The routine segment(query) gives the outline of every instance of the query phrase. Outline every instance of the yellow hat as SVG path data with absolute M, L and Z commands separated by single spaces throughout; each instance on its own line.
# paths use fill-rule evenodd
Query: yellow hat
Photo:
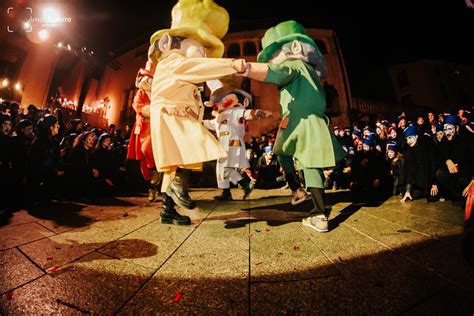
M 227 33 L 229 22 L 229 16 L 227 11 L 222 7 L 218 5 L 212 0 L 179 0 L 172 10 L 172 24 L 170 29 L 159 30 L 152 35 L 150 41 L 152 45 L 167 33 L 172 36 L 177 36 L 191 38 L 201 43 L 205 48 L 207 57 L 222 57 L 224 52 L 224 45 L 220 39 Z

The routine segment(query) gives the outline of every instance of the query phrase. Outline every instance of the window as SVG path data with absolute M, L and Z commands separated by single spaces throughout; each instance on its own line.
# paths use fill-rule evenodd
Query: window
M 325 41 L 320 40 L 316 40 L 315 42 L 318 48 L 323 55 L 329 54 L 328 53 L 328 51 L 326 46 L 324 42 Z
M 230 44 L 227 50 L 227 52 L 226 56 L 231 58 L 240 57 L 240 45 L 237 43 L 233 43 L 231 44 Z
M 244 56 L 256 56 L 257 54 L 257 50 L 256 46 L 254 42 L 246 42 L 244 45 Z
M 409 86 L 408 78 L 406 70 L 401 70 L 397 75 L 398 82 L 399 88 L 403 88 Z

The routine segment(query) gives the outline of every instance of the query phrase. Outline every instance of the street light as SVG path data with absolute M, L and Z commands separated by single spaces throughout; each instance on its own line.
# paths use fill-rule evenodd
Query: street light
M 9 81 L 6 77 L 2 82 L 2 87 L 7 87 L 9 83 Z
M 38 33 L 41 40 L 46 40 L 49 36 L 49 32 L 45 29 L 43 29 L 38 32 L 40 33 Z
M 49 23 L 50 22 L 53 22 L 58 19 L 60 14 L 58 10 L 54 7 L 46 7 L 43 11 L 43 17 L 47 19 Z
M 15 89 L 18 91 L 21 91 L 22 86 L 21 85 L 18 81 L 15 85 Z

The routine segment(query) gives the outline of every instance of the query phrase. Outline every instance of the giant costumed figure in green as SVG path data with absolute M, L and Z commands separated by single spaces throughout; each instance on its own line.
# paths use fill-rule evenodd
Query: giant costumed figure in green
M 324 91 L 319 78 L 327 75 L 327 68 L 322 56 L 315 42 L 306 33 L 302 25 L 294 21 L 285 21 L 267 30 L 262 40 L 263 49 L 258 56 L 258 63 L 247 63 L 247 69 L 244 75 L 252 79 L 278 85 L 280 98 L 280 107 L 282 120 L 280 124 L 273 150 L 278 156 L 293 194 L 292 204 L 296 204 L 306 199 L 306 192 L 300 188 L 299 180 L 294 170 L 293 157 L 297 161 L 298 169 L 303 170 L 306 187 L 311 193 L 314 205 L 309 217 L 303 220 L 303 224 L 319 232 L 328 232 L 328 214 L 325 214 L 324 203 L 324 181 L 323 168 L 333 167 L 339 159 L 344 158 L 345 152 L 334 137 L 328 127 L 329 120 L 325 113 L 326 104 Z

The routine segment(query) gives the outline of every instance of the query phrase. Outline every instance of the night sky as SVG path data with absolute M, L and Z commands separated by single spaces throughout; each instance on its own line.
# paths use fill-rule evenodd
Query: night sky
M 231 22 L 230 31 L 244 30 L 245 25 L 267 28 L 287 19 L 295 19 L 307 27 L 331 28 L 335 30 L 339 38 L 349 75 L 353 95 L 376 98 L 390 98 L 388 87 L 372 87 L 378 80 L 372 79 L 383 75 L 379 70 L 384 69 L 385 65 L 423 58 L 431 58 L 469 64 L 473 64 L 474 49 L 468 47 L 473 44 L 474 20 L 474 10 L 467 7 L 465 0 L 459 0 L 431 1 L 414 0 L 408 1 L 379 1 L 375 2 L 339 1 L 330 0 L 322 1 L 287 1 L 295 5 L 282 6 L 275 1 L 235 0 L 215 0 L 218 4 L 226 8 L 230 15 Z M 177 1 L 171 0 L 138 1 L 134 0 L 65 0 L 61 1 L 39 1 L 38 6 L 48 3 L 55 3 L 68 15 L 73 19 L 70 29 L 64 32 L 63 36 L 93 48 L 99 56 L 107 56 L 109 52 L 119 51 L 124 48 L 129 48 L 144 42 L 156 30 L 169 27 L 171 22 L 171 9 Z

